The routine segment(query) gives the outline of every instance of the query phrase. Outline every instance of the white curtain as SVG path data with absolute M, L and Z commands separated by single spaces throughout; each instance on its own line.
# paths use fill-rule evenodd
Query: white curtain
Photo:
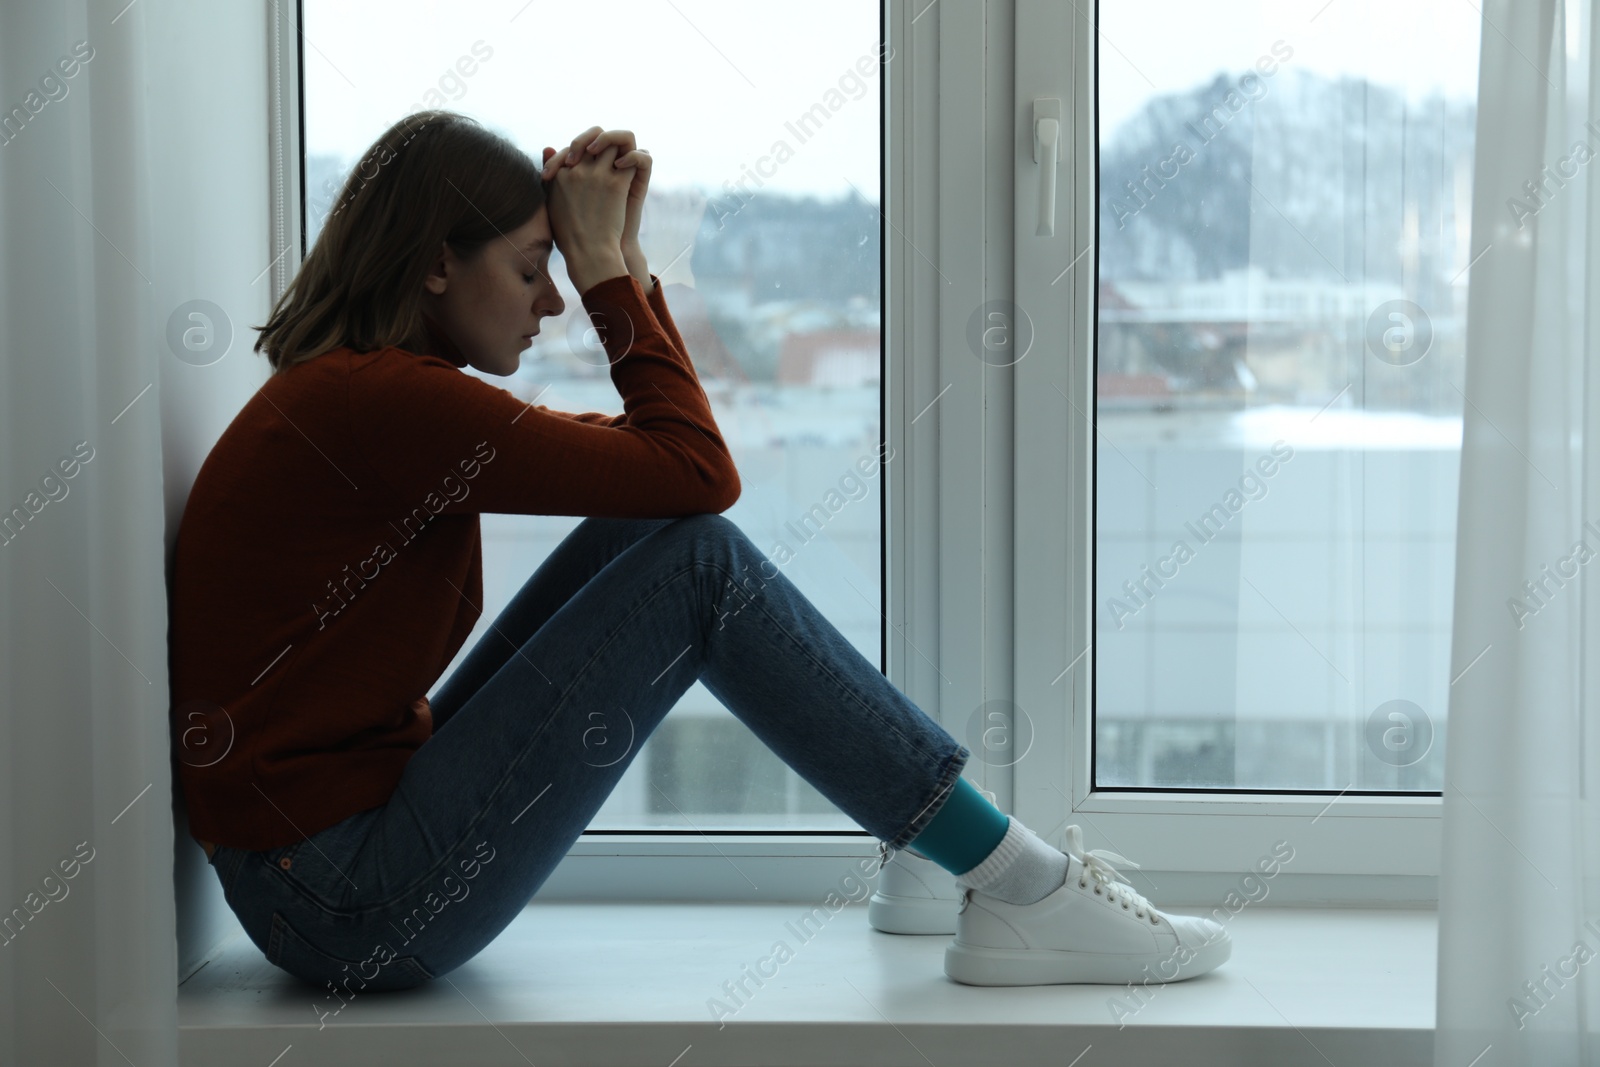
M 175 1065 L 178 1061 L 177 994 L 183 960 L 194 960 L 227 931 L 219 896 L 198 848 L 175 823 L 168 721 L 166 563 L 187 490 L 212 441 L 264 376 L 247 325 L 263 323 L 269 299 L 267 0 L 218 4 L 169 0 L 5 0 L 0 12 L 0 1064 Z M 234 337 L 220 360 L 168 341 L 172 321 L 195 327 L 188 301 L 216 304 Z M 179 947 L 174 884 L 186 895 L 184 947 Z
M 1596 21 L 1593 0 L 1485 0 L 1474 194 L 1464 425 L 1440 895 L 1436 1064 L 1440 1067 L 1600 1064 L 1600 774 L 1596 732 L 1600 564 L 1600 409 L 1596 327 L 1600 325 L 1600 181 L 1600 118 L 1594 74 Z

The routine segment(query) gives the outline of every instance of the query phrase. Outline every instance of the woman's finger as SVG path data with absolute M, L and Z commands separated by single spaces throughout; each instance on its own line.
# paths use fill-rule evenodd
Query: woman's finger
M 582 156 L 582 151 L 587 144 L 595 139 L 595 134 L 600 133 L 600 126 L 591 126 L 574 138 L 570 145 L 561 150 L 550 149 L 544 160 L 544 169 L 540 175 L 547 181 L 563 166 L 573 166 Z
M 548 180 L 559 166 L 575 164 L 583 156 L 583 148 L 602 132 L 602 127 L 596 125 L 588 128 L 573 139 L 568 149 L 561 151 L 552 150 L 553 154 L 546 159 L 541 177 Z
M 634 150 L 636 146 L 635 137 L 630 129 L 605 130 L 587 146 L 587 152 L 591 155 L 597 154 L 610 144 L 618 147 L 620 155 Z
M 559 168 L 561 160 L 565 157 L 565 153 L 548 146 L 544 150 L 541 174 L 541 179 L 548 181 Z
M 548 180 L 563 167 L 575 166 L 579 160 L 596 156 L 610 148 L 618 149 L 618 153 L 612 164 L 615 169 L 634 167 L 641 169 L 640 178 L 647 181 L 652 160 L 647 151 L 635 148 L 636 140 L 633 131 L 624 129 L 603 130 L 599 127 L 591 127 L 575 139 L 567 151 L 559 153 L 553 148 L 546 147 L 541 175 L 544 180 Z
M 596 125 L 588 128 L 573 139 L 567 156 L 567 160 L 574 163 L 583 158 L 583 148 L 603 132 L 603 128 Z

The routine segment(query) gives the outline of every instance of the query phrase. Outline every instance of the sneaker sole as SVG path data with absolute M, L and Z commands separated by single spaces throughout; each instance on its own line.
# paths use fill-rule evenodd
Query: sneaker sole
M 1135 956 L 1120 956 L 1064 950 L 986 948 L 953 941 L 945 953 L 945 972 L 949 978 L 964 984 L 986 986 L 1011 986 L 1057 984 L 1122 984 L 1152 980 L 1159 984 L 1195 977 L 1211 971 L 1231 957 L 1231 940 L 1223 939 L 1198 947 L 1186 963 L 1180 963 L 1175 976 L 1165 977 L 1176 958 L 1170 953 Z
M 887 895 L 876 891 L 869 898 L 867 913 L 869 924 L 877 930 L 888 933 L 922 935 L 950 935 L 956 932 L 956 918 L 959 900 Z

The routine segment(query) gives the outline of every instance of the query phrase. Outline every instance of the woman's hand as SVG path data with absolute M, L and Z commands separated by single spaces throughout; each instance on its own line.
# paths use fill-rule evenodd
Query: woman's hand
M 562 169 L 575 166 L 585 159 L 593 159 L 610 147 L 615 147 L 618 152 L 612 164 L 614 171 L 632 170 L 619 246 L 630 271 L 648 292 L 651 285 L 648 268 L 639 242 L 639 230 L 651 173 L 653 160 L 648 151 L 637 148 L 634 133 L 626 129 L 604 130 L 598 126 L 592 126 L 574 138 L 567 150 L 561 153 L 550 147 L 544 149 L 544 179 L 549 180 Z
M 621 239 L 626 221 L 626 195 L 631 176 L 612 167 L 618 148 L 612 144 L 570 166 L 555 165 L 547 188 L 552 235 L 567 264 L 569 276 L 580 294 L 599 281 L 631 272 L 622 255 Z

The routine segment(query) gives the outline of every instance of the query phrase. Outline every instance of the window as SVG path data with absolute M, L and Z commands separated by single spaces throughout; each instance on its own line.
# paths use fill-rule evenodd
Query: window
M 350 170 L 374 137 L 403 114 L 432 106 L 465 112 L 538 157 L 545 144 L 561 150 L 588 125 L 631 127 L 656 159 L 641 237 L 742 474 L 743 495 L 729 514 L 873 663 L 884 658 L 882 476 L 862 478 L 856 461 L 878 457 L 881 435 L 880 10 L 871 0 L 838 0 L 803 12 L 737 3 L 638 4 L 624 0 L 557 6 L 448 7 L 418 0 L 355 3 L 308 0 L 303 5 L 305 235 L 310 246 Z M 647 741 L 591 826 L 598 830 L 823 830 L 861 833 L 858 827 L 773 755 L 698 683 Z M 551 272 L 563 289 L 568 311 L 545 324 L 516 376 L 484 379 L 527 400 L 563 410 L 621 413 L 621 404 L 556 252 Z M 581 520 L 570 517 L 485 515 L 484 614 L 448 676 L 539 562 Z M 618 721 L 598 741 L 621 753 L 633 742 L 629 723 Z
M 1154 897 L 1211 902 L 1227 873 L 1245 871 L 1282 839 L 1297 850 L 1290 877 L 1312 900 L 1427 901 L 1436 890 L 1448 667 L 1463 328 L 1471 257 L 1469 210 L 1478 14 L 1437 0 L 1202 4 L 1017 0 L 1014 25 L 992 18 L 988 35 L 1014 41 L 1014 72 L 989 84 L 1010 103 L 1011 173 L 998 179 L 1012 199 L 1000 279 L 1034 348 L 1012 366 L 1014 702 L 1027 755 L 993 767 L 1022 821 L 1049 833 L 1076 821 L 1088 837 L 1145 865 L 1134 881 Z M 1040 135 L 1060 113 L 1063 146 L 1051 169 Z
M 1471 5 L 1430 1 L 1314 7 L 1242 0 L 1170 7 L 1152 34 L 1148 4 L 1102 0 L 1098 76 L 1098 234 L 1095 504 L 1094 788 L 1438 792 L 1448 698 L 1457 475 L 1460 443 L 1479 14 Z M 1426 38 L 1439 43 L 1420 50 L 1401 43 Z
M 1167 903 L 1214 903 L 1213 888 L 1288 838 L 1311 899 L 1428 900 L 1437 866 L 1466 281 L 1477 13 L 1444 0 L 1189 4 L 1020 0 L 1006 6 L 837 0 L 822 18 L 787 21 L 747 5 L 606 5 L 477 27 L 469 15 L 408 13 L 403 41 L 334 30 L 335 5 L 309 0 L 306 45 L 307 232 L 333 176 L 393 117 L 432 102 L 469 110 L 528 146 L 561 140 L 592 121 L 541 88 L 591 77 L 583 65 L 535 75 L 495 67 L 504 40 L 561 64 L 560 50 L 539 48 L 625 9 L 674 61 L 632 56 L 646 91 L 602 82 L 590 91 L 599 112 L 626 116 L 659 160 L 647 225 L 695 235 L 692 255 L 649 254 L 681 325 L 704 314 L 690 345 L 746 480 L 733 516 L 765 548 L 794 528 L 883 437 L 898 457 L 799 548 L 788 573 L 906 694 L 974 751 L 967 773 L 1047 840 L 1075 821 L 1091 841 L 1142 862 L 1138 887 Z M 800 782 L 696 687 L 651 740 L 584 842 L 566 895 L 592 897 L 644 876 L 664 894 L 795 893 L 836 881 L 841 858 L 872 854 L 858 828 Z M 611 388 L 557 327 L 506 387 L 567 410 L 618 410 Z M 486 593 L 502 601 L 576 519 L 486 518 Z M 655 101 L 712 101 L 729 122 L 635 116 Z M 1062 144 L 1053 170 L 1032 133 L 1058 113 Z M 378 91 L 392 71 L 436 68 L 440 78 Z M 762 859 L 760 879 L 727 878 L 729 854 Z M 468 77 L 455 63 L 480 40 L 497 52 Z M 659 783 L 688 815 L 650 810 Z M 671 287 L 687 267 L 699 300 Z M 319 37 L 364 41 L 338 53 Z M 794 154 L 774 168 L 775 140 Z

